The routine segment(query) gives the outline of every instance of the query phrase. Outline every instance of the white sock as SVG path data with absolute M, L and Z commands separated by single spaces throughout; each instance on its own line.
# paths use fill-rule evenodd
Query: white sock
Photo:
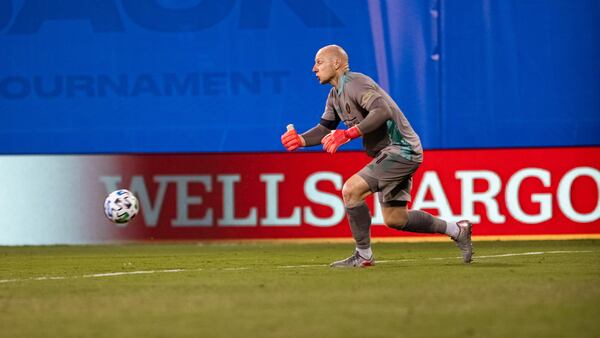
M 369 248 L 363 249 L 356 248 L 360 256 L 366 259 L 370 259 L 372 256 L 372 251 L 371 247 L 367 247 Z
M 453 238 L 457 238 L 455 237 L 459 235 L 460 230 L 458 226 L 457 223 L 453 222 L 446 222 L 446 229 L 445 234 L 446 234 Z

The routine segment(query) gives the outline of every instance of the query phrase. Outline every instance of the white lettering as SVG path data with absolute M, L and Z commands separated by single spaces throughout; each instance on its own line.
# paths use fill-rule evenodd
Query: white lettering
M 475 223 L 482 223 L 482 215 L 475 215 L 475 203 L 482 203 L 487 222 L 498 224 L 505 223 L 508 215 L 521 224 L 538 224 L 552 219 L 556 213 L 553 209 L 553 194 L 557 195 L 558 207 L 569 220 L 580 223 L 597 222 L 600 218 L 600 198 L 595 197 L 592 211 L 576 210 L 572 193 L 573 184 L 581 175 L 593 179 L 600 195 L 600 171 L 592 167 L 576 167 L 562 177 L 556 190 L 552 189 L 552 172 L 542 168 L 522 168 L 510 176 L 506 182 L 502 182 L 498 174 L 487 170 L 471 170 L 455 171 L 455 178 L 460 180 L 462 213 L 454 214 L 441 180 L 436 171 L 426 171 L 423 175 L 414 198 L 412 209 L 435 209 L 440 218 L 450 222 L 467 218 Z M 259 174 L 260 181 L 264 183 L 266 203 L 260 203 L 253 194 L 235 195 L 246 190 L 242 184 L 241 174 L 217 174 L 216 179 L 223 186 L 222 196 L 213 196 L 217 199 L 222 198 L 222 214 L 215 225 L 224 227 L 241 226 L 253 227 L 260 226 L 299 226 L 304 223 L 317 227 L 332 227 L 341 223 L 346 215 L 344 204 L 338 192 L 342 189 L 343 179 L 339 172 L 319 171 L 309 175 L 304 182 L 303 191 L 309 203 L 304 206 L 291 206 L 285 203 L 287 215 L 280 215 L 280 201 L 300 201 L 302 196 L 286 196 L 279 201 L 279 184 L 285 182 L 285 175 L 281 173 Z M 190 187 L 198 188 L 197 184 L 201 184 L 206 194 L 213 193 L 213 175 L 169 175 L 153 177 L 154 186 L 150 190 L 156 194 L 151 194 L 143 175 L 133 175 L 128 189 L 138 197 L 145 226 L 156 228 L 163 212 L 168 186 L 175 182 L 176 191 L 173 205 L 176 213 L 170 225 L 174 227 L 209 227 L 214 225 L 213 198 L 207 200 L 208 196 L 190 195 Z M 99 176 L 108 193 L 123 187 L 123 176 Z M 528 179 L 536 179 L 547 191 L 525 195 L 522 183 Z M 373 225 L 383 225 L 383 213 L 376 194 L 373 194 L 373 212 L 371 220 Z M 318 186 L 324 181 L 333 183 L 336 193 L 319 190 Z M 539 211 L 527 212 L 520 201 L 527 201 L 539 207 Z M 500 213 L 499 196 L 503 193 L 507 212 L 506 216 Z M 318 215 L 315 209 L 324 210 L 323 206 L 332 210 L 326 217 Z M 487 185 L 486 191 L 475 191 L 475 184 Z M 236 205 L 236 201 L 244 204 L 243 209 Z M 198 214 L 198 208 L 203 208 L 202 213 Z M 585 195 L 591 195 L 588 190 Z
M 227 226 L 257 226 L 257 208 L 255 207 L 250 208 L 250 211 L 248 216 L 244 218 L 235 218 L 235 199 L 234 184 L 241 181 L 241 177 L 239 174 L 234 175 L 218 175 L 216 180 L 223 183 L 223 217 L 218 220 L 218 225 Z
M 557 194 L 559 207 L 566 216 L 573 221 L 583 223 L 596 222 L 600 217 L 600 198 L 596 198 L 597 203 L 595 209 L 591 212 L 587 214 L 583 214 L 576 211 L 573 207 L 571 199 L 571 188 L 574 181 L 581 176 L 590 176 L 596 183 L 597 190 L 600 195 L 600 171 L 591 167 L 579 167 L 571 170 L 564 175 L 559 184 Z
M 132 177 L 130 189 L 138 198 L 140 202 L 140 210 L 148 227 L 154 227 L 157 225 L 163 203 L 168 181 L 159 176 L 154 178 L 154 182 L 158 183 L 159 187 L 153 203 L 150 202 L 150 198 L 147 190 L 143 176 L 136 175 Z
M 320 227 L 327 227 L 336 225 L 343 220 L 345 213 L 345 208 L 342 199 L 337 195 L 317 190 L 317 183 L 320 181 L 327 180 L 332 182 L 337 190 L 342 190 L 342 178 L 339 174 L 331 172 L 316 172 L 307 178 L 304 185 L 304 191 L 309 201 L 317 204 L 329 206 L 333 211 L 333 216 L 326 218 L 318 218 L 313 212 L 311 206 L 304 207 L 304 219 L 308 224 Z
M 481 219 L 480 215 L 475 215 L 474 210 L 474 204 L 479 201 L 485 205 L 488 219 L 493 223 L 505 223 L 506 217 L 500 214 L 498 203 L 495 199 L 501 189 L 501 181 L 498 175 L 491 171 L 479 170 L 477 171 L 457 171 L 455 175 L 461 182 L 461 189 L 462 211 L 463 217 L 475 223 L 479 223 Z M 481 179 L 488 181 L 489 186 L 488 190 L 484 192 L 474 192 L 474 180 Z
M 267 226 L 287 226 L 291 225 L 298 226 L 301 224 L 301 211 L 299 206 L 294 208 L 291 216 L 286 218 L 280 218 L 278 214 L 278 183 L 284 181 L 284 174 L 261 174 L 260 177 L 261 182 L 265 182 L 267 187 L 266 195 L 267 197 L 266 203 L 267 209 L 266 217 L 261 219 L 261 224 Z
M 412 205 L 412 209 L 418 210 L 425 209 L 437 209 L 439 217 L 449 222 L 462 220 L 461 217 L 453 214 L 449 203 L 438 176 L 436 172 L 432 171 L 426 171 L 423 176 L 417 192 L 416 196 Z M 426 201 L 427 191 L 431 191 L 432 200 Z
M 212 181 L 210 176 L 206 175 L 201 175 L 197 176 L 158 176 L 156 180 L 163 180 L 166 182 L 171 181 L 176 183 L 177 191 L 176 197 L 177 213 L 177 218 L 172 220 L 173 227 L 202 226 L 204 227 L 213 225 L 213 212 L 212 208 L 208 208 L 204 217 L 199 219 L 191 219 L 188 213 L 190 205 L 201 205 L 203 201 L 202 196 L 190 196 L 188 193 L 188 185 L 192 183 L 201 183 L 205 186 L 206 192 L 212 192 Z
M 551 183 L 551 179 L 550 172 L 546 170 L 537 168 L 527 168 L 518 171 L 510 178 L 506 186 L 505 199 L 506 205 L 508 210 L 515 219 L 523 223 L 532 224 L 540 223 L 548 220 L 552 218 L 552 197 L 550 193 L 540 194 L 541 193 L 531 195 L 531 201 L 540 205 L 540 212 L 537 214 L 526 214 L 521 207 L 519 200 L 519 191 L 523 180 L 529 177 L 533 177 L 537 178 L 543 183 L 544 187 L 549 187 Z

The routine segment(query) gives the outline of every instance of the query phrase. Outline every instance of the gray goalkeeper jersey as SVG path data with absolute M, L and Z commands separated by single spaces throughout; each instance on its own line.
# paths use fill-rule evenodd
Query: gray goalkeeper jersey
M 423 159 L 421 142 L 418 136 L 403 113 L 391 97 L 369 77 L 363 74 L 354 72 L 348 72 L 340 78 L 339 90 L 333 87 L 328 96 L 322 119 L 329 121 L 343 121 L 349 128 L 358 124 L 373 110 L 372 104 L 378 98 L 382 98 L 392 117 L 375 130 L 363 135 L 363 147 L 369 156 L 374 157 L 385 147 L 392 145 L 390 150 L 398 153 L 406 159 L 420 163 Z

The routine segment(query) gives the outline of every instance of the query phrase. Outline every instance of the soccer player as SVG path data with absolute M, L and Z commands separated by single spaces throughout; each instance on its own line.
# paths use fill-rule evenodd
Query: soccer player
M 356 250 L 352 256 L 332 263 L 330 267 L 362 267 L 374 265 L 375 261 L 371 247 L 370 238 L 371 216 L 364 199 L 372 193 L 377 192 L 385 224 L 391 228 L 408 232 L 445 234 L 454 240 L 461 251 L 464 263 L 471 263 L 473 254 L 471 236 L 472 224 L 468 221 L 446 222 L 426 212 L 418 210 L 408 210 L 407 203 L 411 200 L 410 191 L 412 184 L 412 177 L 423 161 L 423 152 L 420 140 L 403 113 L 390 96 L 369 77 L 363 74 L 350 71 L 348 55 L 339 45 L 329 45 L 320 49 L 315 56 L 315 63 L 312 70 L 321 84 L 330 84 L 332 87 L 327 99 L 324 112 L 319 123 L 311 129 L 299 135 L 293 128 L 282 135 L 281 141 L 289 152 L 302 147 L 322 144 L 325 151 L 334 154 L 339 147 L 353 139 L 362 137 L 364 150 L 374 159 L 344 183 L 342 193 L 349 223 L 356 245 Z M 336 129 L 341 120 L 349 129 Z

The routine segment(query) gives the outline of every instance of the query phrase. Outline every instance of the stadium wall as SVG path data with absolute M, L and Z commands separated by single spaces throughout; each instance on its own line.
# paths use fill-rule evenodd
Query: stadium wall
M 600 2 L 595 0 L 503 1 L 445 1 L 327 0 L 285 1 L 245 0 L 207 1 L 139 0 L 135 1 L 25 0 L 0 0 L 0 154 L 51 154 L 282 151 L 278 138 L 288 123 L 294 123 L 300 131 L 317 124 L 330 86 L 320 86 L 311 71 L 316 49 L 334 42 L 348 49 L 352 69 L 372 76 L 391 93 L 420 135 L 426 149 L 483 148 L 600 145 L 600 43 Z M 358 151 L 360 144 L 353 143 L 347 147 Z
M 367 162 L 356 140 L 333 157 L 318 152 L 319 147 L 294 154 L 284 153 L 278 139 L 288 123 L 303 131 L 317 123 L 330 87 L 319 85 L 311 71 L 316 49 L 334 42 L 349 51 L 352 70 L 371 75 L 394 97 L 419 134 L 426 150 L 425 162 L 415 178 L 412 207 L 425 209 L 448 219 L 472 218 L 476 223 L 475 235 L 599 234 L 600 94 L 600 2 L 594 0 L 566 1 L 446 1 L 326 0 L 284 1 L 253 0 L 195 1 L 148 0 L 128 1 L 32 0 L 0 0 L 0 203 L 2 209 L 0 244 L 90 243 L 134 239 L 277 238 L 350 237 L 340 209 L 340 183 Z M 141 217 L 123 228 L 107 222 L 102 214 L 102 201 L 109 190 L 118 187 L 130 188 L 142 199 Z M 384 228 L 376 203 L 373 209 L 375 237 L 411 236 Z
M 342 152 L 333 156 L 322 153 L 259 153 L 168 155 L 5 156 L 0 171 L 0 184 L 7 193 L 0 194 L 0 203 L 7 212 L 3 214 L 0 244 L 98 243 L 131 240 L 254 239 L 263 238 L 351 238 L 341 197 L 342 182 L 371 160 L 360 152 Z M 427 151 L 425 163 L 415 176 L 411 208 L 429 211 L 447 220 L 470 219 L 474 224 L 474 235 L 481 237 L 517 235 L 600 235 L 600 162 L 600 147 L 579 147 L 506 150 L 449 150 Z M 128 224 L 114 224 L 104 218 L 102 204 L 104 196 L 118 188 L 126 188 L 134 192 L 141 204 L 140 215 Z M 384 226 L 380 206 L 369 198 L 373 221 L 372 235 L 377 238 L 408 238 L 416 235 L 389 229 Z

